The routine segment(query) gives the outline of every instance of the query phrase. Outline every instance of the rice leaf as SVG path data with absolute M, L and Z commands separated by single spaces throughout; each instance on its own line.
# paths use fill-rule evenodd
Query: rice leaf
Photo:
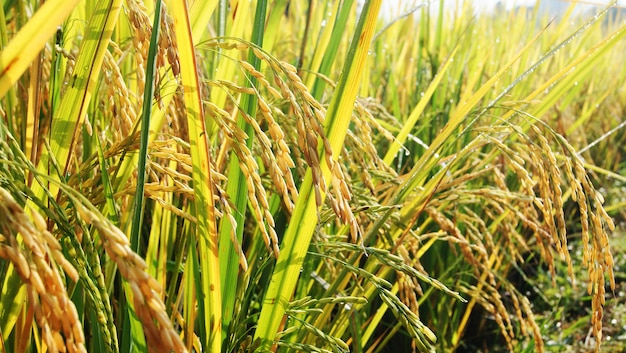
M 204 333 L 206 340 L 203 345 L 208 350 L 220 353 L 222 342 L 222 304 L 220 274 L 220 263 L 218 255 L 218 238 L 213 195 L 213 178 L 212 174 L 209 137 L 200 93 L 195 50 L 192 34 L 192 29 L 185 1 L 168 1 L 168 8 L 172 9 L 181 66 L 181 80 L 184 88 L 185 106 L 187 114 L 193 173 L 194 203 L 196 222 L 196 240 L 198 244 L 201 278 L 200 283 L 197 287 L 198 293 L 197 298 L 202 301 L 198 315 L 200 319 L 201 329 Z

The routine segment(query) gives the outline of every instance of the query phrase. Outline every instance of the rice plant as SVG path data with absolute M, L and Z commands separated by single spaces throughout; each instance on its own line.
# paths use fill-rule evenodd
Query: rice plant
M 590 18 L 576 17 L 571 9 L 557 22 L 522 10 L 475 17 L 468 6 L 449 14 L 439 2 L 416 3 L 412 13 L 388 24 L 378 19 L 382 0 L 367 0 L 361 9 L 354 0 L 161 1 L 119 0 L 47 2 L 3 1 L 0 25 L 0 278 L 0 352 L 242 352 L 297 351 L 317 352 L 452 351 L 462 349 L 475 321 L 492 320 L 505 349 L 544 351 L 542 332 L 530 297 L 522 291 L 525 261 L 537 258 L 551 278 L 583 279 L 591 297 L 589 326 L 600 351 L 606 290 L 616 288 L 609 238 L 621 216 L 613 192 L 605 196 L 593 185 L 624 181 L 620 149 L 603 146 L 614 159 L 600 160 L 596 146 L 614 140 L 623 125 L 606 117 L 623 104 L 624 68 L 611 64 L 623 53 L 625 27 L 607 8 Z M 569 246 L 571 233 L 579 232 L 585 274 L 575 273 Z

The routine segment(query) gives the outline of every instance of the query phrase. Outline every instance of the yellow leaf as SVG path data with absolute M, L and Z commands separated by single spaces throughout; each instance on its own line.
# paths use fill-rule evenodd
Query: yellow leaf
M 0 98 L 4 96 L 10 88 L 20 77 L 36 57 L 45 44 L 48 39 L 55 35 L 58 26 L 61 24 L 74 8 L 79 0 L 51 0 L 44 3 L 41 7 L 19 32 L 7 46 L 5 50 L 0 54 Z

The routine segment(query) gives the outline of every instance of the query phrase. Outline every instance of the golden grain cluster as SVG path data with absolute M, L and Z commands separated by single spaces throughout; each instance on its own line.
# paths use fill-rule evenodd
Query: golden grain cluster
M 66 285 L 66 275 L 73 283 L 78 281 L 78 272 L 68 261 L 63 254 L 61 246 L 57 240 L 47 229 L 47 223 L 37 212 L 33 212 L 30 218 L 24 210 L 5 189 L 0 188 L 0 257 L 5 258 L 12 264 L 25 285 L 28 304 L 32 311 L 43 338 L 50 352 L 86 353 L 85 340 L 82 324 L 79 319 L 75 305 L 69 297 Z

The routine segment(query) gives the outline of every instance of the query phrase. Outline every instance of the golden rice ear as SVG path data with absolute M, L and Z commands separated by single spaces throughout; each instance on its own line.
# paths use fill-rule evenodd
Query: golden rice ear
M 29 217 L 8 191 L 0 187 L 0 253 L 0 257 L 7 259 L 12 265 L 26 287 L 27 303 L 32 307 L 36 323 L 40 330 L 44 341 L 51 352 L 66 352 L 87 353 L 82 325 L 75 306 L 68 295 L 62 270 L 75 282 L 79 279 L 76 269 L 65 259 L 57 239 L 48 232 L 45 222 L 41 216 L 35 212 Z
M 122 231 L 101 215 L 93 212 L 78 204 L 76 208 L 81 221 L 94 226 L 99 232 L 103 246 L 108 256 L 115 262 L 122 277 L 129 283 L 130 291 L 125 294 L 132 299 L 134 309 L 143 325 L 143 329 L 146 336 L 148 347 L 157 347 L 166 351 L 172 351 L 178 353 L 183 353 L 187 351 L 178 333 L 174 328 L 162 300 L 163 290 L 157 281 L 146 272 L 147 266 L 144 260 L 130 248 L 130 243 L 127 237 Z

